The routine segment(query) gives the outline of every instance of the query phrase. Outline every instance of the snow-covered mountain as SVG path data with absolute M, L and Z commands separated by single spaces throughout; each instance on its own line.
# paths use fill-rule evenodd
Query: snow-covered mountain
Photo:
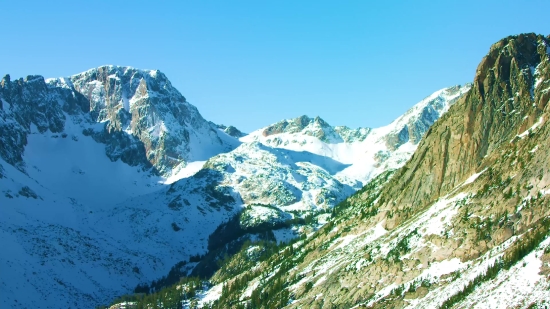
M 235 139 L 223 133 L 201 116 L 196 107 L 188 103 L 181 93 L 174 88 L 164 74 L 157 70 L 140 70 L 128 67 L 105 66 L 87 71 L 69 78 L 47 79 L 48 84 L 60 88 L 66 88 L 79 93 L 89 100 L 89 114 L 93 121 L 106 124 L 104 130 L 98 134 L 94 132 L 89 133 L 97 139 L 113 140 L 105 136 L 118 132 L 125 132 L 139 140 L 144 145 L 146 158 L 161 175 L 171 174 L 172 169 L 180 169 L 190 162 L 205 160 L 216 154 L 235 148 L 239 144 Z M 116 148 L 121 143 L 116 140 Z
M 278 123 L 253 132 L 239 140 L 243 142 L 257 141 L 268 147 L 284 149 L 301 152 L 307 152 L 331 159 L 339 163 L 344 167 L 332 173 L 344 183 L 351 183 L 353 187 L 358 188 L 380 173 L 389 169 L 395 169 L 401 166 L 410 158 L 421 138 L 433 123 L 459 98 L 470 89 L 471 84 L 442 89 L 435 92 L 415 105 L 403 115 L 399 117 L 387 126 L 373 129 L 367 128 L 351 129 L 341 126 L 332 127 L 319 117 L 311 118 L 304 116 L 294 119 L 282 121 Z M 360 181 L 358 185 L 353 181 Z
M 114 208 L 108 209 L 104 216 L 111 224 L 131 218 L 136 220 L 116 235 L 125 235 L 124 230 L 134 230 L 133 241 L 142 241 L 141 231 L 145 225 L 153 227 L 160 220 L 162 229 L 156 228 L 157 236 L 151 236 L 150 240 L 167 237 L 163 233 L 171 233 L 172 222 L 184 230 L 188 229 L 200 236 L 192 240 L 181 238 L 181 245 L 172 247 L 183 247 L 186 243 L 199 250 L 207 248 L 207 237 L 215 227 L 247 206 L 249 211 L 266 213 L 256 219 L 256 223 L 271 223 L 283 216 L 290 219 L 329 209 L 360 188 L 363 184 L 384 171 L 399 168 L 408 160 L 416 148 L 419 139 L 407 138 L 410 130 L 410 137 L 419 136 L 428 129 L 429 121 L 433 121 L 469 89 L 470 85 L 442 89 L 429 96 L 388 126 L 375 129 L 362 129 L 352 130 L 340 127 L 332 127 L 318 117 L 313 119 L 305 116 L 290 120 L 285 120 L 254 132 L 239 139 L 243 143 L 233 151 L 217 155 L 209 159 L 198 173 L 173 183 L 170 187 L 138 198 L 139 202 L 128 200 Z M 273 207 L 279 211 L 266 210 L 265 206 Z
M 89 307 L 108 302 L 115 296 L 131 291 L 136 285 L 162 276 L 177 262 L 208 251 L 209 237 L 219 225 L 244 210 L 247 224 L 251 226 L 279 220 L 287 220 L 333 207 L 381 172 L 401 166 L 411 156 L 419 140 L 429 127 L 469 86 L 448 88 L 434 93 L 387 127 L 375 129 L 332 127 L 320 118 L 301 117 L 280 122 L 247 135 L 231 126 L 216 125 L 203 119 L 195 107 L 187 102 L 162 73 L 125 67 L 105 66 L 66 78 L 46 79 L 36 75 L 13 81 L 6 75 L 0 85 L 0 246 L 7 248 L 0 257 L 0 294 L 6 307 Z M 275 237 L 283 239 L 295 232 L 278 230 Z
M 136 247 L 113 238 L 113 226 L 96 224 L 96 215 L 122 201 L 165 188 L 166 177 L 193 167 L 196 159 L 202 162 L 213 155 L 235 148 L 240 142 L 204 119 L 169 82 L 161 72 L 109 66 L 90 70 L 71 77 L 45 80 L 39 75 L 11 81 L 8 75 L 0 83 L 0 218 L 1 246 L 5 249 L 0 257 L 2 307 L 92 307 L 134 287 L 136 283 L 157 277 L 171 267 L 178 258 L 165 259 L 151 248 Z

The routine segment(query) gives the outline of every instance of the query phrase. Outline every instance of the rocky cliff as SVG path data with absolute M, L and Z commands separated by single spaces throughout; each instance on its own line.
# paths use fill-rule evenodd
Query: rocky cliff
M 402 209 L 410 208 L 418 209 L 446 194 L 482 167 L 485 158 L 502 145 L 510 142 L 513 138 L 539 121 L 545 121 L 541 116 L 548 102 L 548 75 L 549 71 L 548 52 L 548 38 L 540 35 L 526 34 L 506 38 L 493 45 L 476 70 L 472 90 L 450 109 L 450 112 L 433 126 L 406 168 L 402 169 L 388 187 L 387 193 L 382 195 L 382 201 L 392 201 L 384 204 L 379 208 L 392 208 L 395 203 Z M 388 228 L 395 226 L 401 219 L 401 214 L 397 211 L 395 217 L 388 221 Z

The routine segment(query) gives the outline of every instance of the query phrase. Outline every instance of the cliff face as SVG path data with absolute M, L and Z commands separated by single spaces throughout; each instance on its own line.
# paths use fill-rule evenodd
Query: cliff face
M 29 76 L 25 79 L 11 80 L 7 74 L 0 83 L 0 141 L 3 145 L 0 149 L 0 155 L 6 162 L 15 166 L 21 170 L 25 169 L 22 156 L 27 140 L 27 136 L 31 131 L 31 126 L 35 127 L 38 132 L 49 130 L 54 133 L 63 132 L 67 115 L 78 115 L 89 111 L 89 104 L 85 98 L 77 93 L 73 93 L 65 89 L 50 89 L 42 76 Z
M 381 209 L 388 209 L 398 205 L 399 209 L 423 207 L 448 192 L 472 174 L 483 168 L 483 159 L 490 154 L 503 143 L 507 143 L 517 135 L 530 127 L 539 120 L 548 103 L 549 65 L 548 53 L 549 39 L 540 35 L 524 34 L 506 38 L 494 44 L 478 66 L 471 91 L 457 102 L 429 131 L 410 161 L 396 176 L 381 199 Z M 398 212 L 386 225 L 391 229 L 404 219 Z
M 429 129 L 412 158 L 383 185 L 375 182 L 346 200 L 334 222 L 304 244 L 305 257 L 295 274 L 304 278 L 290 288 L 301 297 L 289 307 L 298 307 L 305 304 L 326 308 L 357 305 L 370 308 L 471 308 L 495 300 L 487 308 L 547 305 L 549 283 L 546 276 L 549 267 L 548 232 L 550 170 L 547 163 L 550 136 L 548 94 L 550 90 L 550 38 L 531 33 L 506 38 L 494 44 L 477 68 L 472 89 L 456 103 Z M 313 288 L 303 288 L 306 282 L 313 282 Z M 321 294 L 330 304 L 314 296 Z M 527 287 L 520 292 L 518 286 Z
M 442 115 L 464 95 L 471 88 L 471 84 L 467 84 L 463 86 L 455 86 L 444 89 L 436 96 L 431 96 L 423 100 L 424 104 L 420 104 L 406 113 L 397 120 L 397 127 L 401 129 L 389 133 L 385 138 L 387 147 L 393 151 L 409 141 L 413 144 L 419 144 L 422 138 L 428 130 L 435 122 Z
M 107 135 L 121 136 L 119 132 L 124 132 L 138 139 L 143 145 L 147 161 L 151 164 L 162 174 L 169 174 L 177 165 L 199 160 L 205 160 L 218 153 L 233 150 L 238 144 L 237 139 L 220 137 L 217 128 L 202 117 L 195 106 L 188 103 L 183 95 L 173 87 L 164 74 L 157 70 L 140 70 L 128 67 L 104 66 L 75 75 L 67 79 L 53 79 L 48 82 L 57 87 L 73 89 L 89 100 L 91 121 L 107 124 L 101 135 L 93 134 L 94 138 L 103 141 Z

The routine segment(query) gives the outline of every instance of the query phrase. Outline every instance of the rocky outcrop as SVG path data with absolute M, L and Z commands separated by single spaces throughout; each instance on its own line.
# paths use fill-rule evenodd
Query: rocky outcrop
M 507 143 L 520 133 L 526 130 L 539 120 L 548 103 L 549 61 L 548 48 L 550 44 L 549 38 L 533 34 L 523 34 L 505 38 L 492 46 L 489 52 L 483 59 L 477 69 L 472 88 L 467 94 L 451 107 L 448 113 L 429 129 L 427 134 L 420 144 L 418 149 L 406 166 L 394 178 L 381 199 L 383 203 L 382 209 L 393 209 L 396 203 L 402 209 L 422 207 L 448 192 L 466 178 L 482 168 L 483 158 L 491 154 L 493 150 L 503 143 Z M 398 214 L 388 221 L 387 227 L 392 228 L 405 218 Z
M 183 95 L 173 87 L 164 74 L 157 70 L 140 70 L 128 67 L 105 66 L 73 76 L 68 80 L 63 78 L 50 80 L 50 84 L 60 87 L 68 87 L 80 93 L 90 101 L 90 115 L 95 122 L 106 122 L 106 129 L 107 133 L 124 131 L 138 139 L 144 146 L 147 159 L 161 174 L 169 173 L 173 167 L 190 161 L 207 159 L 201 149 L 193 149 L 192 144 L 204 144 L 194 146 L 207 148 L 206 153 L 217 153 L 232 150 L 237 143 L 228 143 L 220 138 L 218 134 L 200 114 L 195 106 L 188 103 Z
M 303 130 L 312 120 L 312 119 L 305 115 L 289 120 L 284 120 L 272 125 L 265 128 L 263 132 L 263 136 L 268 136 L 276 134 L 285 133 L 297 133 Z
M 24 171 L 24 163 L 22 157 L 27 140 L 27 135 L 34 129 L 40 133 L 48 130 L 54 133 L 58 133 L 64 130 L 66 115 L 78 115 L 89 111 L 89 105 L 86 99 L 77 93 L 73 93 L 66 89 L 49 87 L 42 76 L 29 76 L 12 81 L 7 74 L 0 83 L 0 144 L 0 157 L 8 163 Z
M 241 132 L 240 130 L 233 126 L 226 126 L 222 124 L 218 125 L 211 122 L 211 124 L 217 128 L 218 129 L 220 129 L 230 136 L 237 138 L 243 137 L 246 136 L 246 133 Z
M 400 169 L 393 173 L 382 174 L 334 208 L 331 220 L 314 235 L 289 247 L 288 257 L 280 250 L 264 262 L 259 260 L 257 269 L 269 269 L 272 281 L 262 280 L 267 272 L 245 270 L 229 277 L 224 269 L 215 275 L 217 285 L 245 279 L 251 283 L 233 294 L 222 295 L 216 305 L 223 307 L 228 298 L 259 307 L 310 308 L 474 308 L 495 301 L 491 306 L 511 308 L 547 306 L 550 299 L 548 269 L 550 178 L 548 153 L 550 137 L 548 94 L 550 90 L 550 38 L 530 33 L 506 38 L 495 44 L 479 66 L 471 90 L 454 104 L 426 133 L 413 157 Z M 392 145 L 413 137 L 410 118 L 403 117 L 381 132 L 395 133 Z M 376 162 L 384 162 L 388 156 L 386 151 L 378 151 L 375 156 Z M 270 299 L 257 299 L 263 293 L 269 293 Z M 248 261 L 242 258 L 229 264 L 234 265 Z
M 372 130 L 371 128 L 362 128 L 352 129 L 346 126 L 336 126 L 335 125 L 334 130 L 342 139 L 345 143 L 361 142 L 364 141 Z
M 398 148 L 402 145 L 410 141 L 414 144 L 418 144 L 424 135 L 440 116 L 461 97 L 465 93 L 471 88 L 471 84 L 467 84 L 463 86 L 459 85 L 447 88 L 425 99 L 417 106 L 407 112 L 396 121 L 400 123 L 396 127 L 397 129 L 385 136 L 386 144 L 390 150 L 394 150 Z

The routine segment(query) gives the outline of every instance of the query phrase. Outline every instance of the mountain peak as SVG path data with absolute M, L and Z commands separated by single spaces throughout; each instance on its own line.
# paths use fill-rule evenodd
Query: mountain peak
M 181 167 L 192 161 L 203 161 L 216 154 L 234 149 L 239 143 L 237 139 L 220 132 L 213 127 L 201 116 L 196 107 L 188 103 L 183 95 L 173 87 L 167 77 L 159 70 L 142 70 L 130 67 L 116 66 L 100 66 L 69 77 L 45 79 L 38 75 L 30 75 L 12 82 L 8 74 L 1 81 L 0 95 L 3 99 L 0 109 L 9 106 L 9 117 L 13 116 L 22 117 L 16 132 L 10 133 L 22 136 L 9 142 L 7 136 L 4 144 L 10 145 L 0 153 L 4 159 L 13 164 L 22 161 L 21 157 L 26 143 L 25 136 L 30 132 L 33 124 L 41 134 L 47 130 L 58 133 L 64 131 L 67 117 L 76 117 L 72 125 L 77 125 L 86 136 L 91 136 L 95 141 L 106 145 L 105 150 L 107 156 L 113 161 L 120 159 L 131 166 L 142 165 L 146 169 L 153 167 L 153 172 L 164 175 L 170 175 L 176 167 Z M 22 97 L 17 93 L 27 93 Z
M 212 122 L 210 123 L 218 129 L 219 129 L 223 131 L 230 136 L 237 138 L 239 138 L 243 137 L 247 135 L 248 134 L 244 133 L 237 128 L 231 125 L 227 126 L 226 126 L 222 124 L 216 124 Z
M 549 54 L 549 40 L 542 35 L 537 35 L 533 33 L 526 33 L 507 37 L 499 41 L 492 45 L 488 53 L 482 60 L 478 66 L 474 77 L 475 93 L 480 100 L 484 100 L 485 96 L 492 91 L 491 86 L 494 80 L 502 80 L 510 84 L 509 93 L 513 88 L 517 89 L 522 88 L 519 83 L 523 83 L 528 84 L 533 80 L 535 69 L 544 57 Z M 521 77 L 516 73 L 522 71 Z
M 352 130 L 346 127 L 333 127 L 319 116 L 311 118 L 306 115 L 303 115 L 299 117 L 280 121 L 261 130 L 261 136 L 265 138 L 275 135 L 282 134 L 298 134 L 315 137 L 324 142 L 331 143 L 350 142 L 358 139 L 363 141 L 370 129 L 366 129 L 360 128 L 356 130 Z
M 493 45 L 478 67 L 472 88 L 462 99 L 452 106 L 446 116 L 432 126 L 420 144 L 418 151 L 396 177 L 392 187 L 392 192 L 387 194 L 396 202 L 406 207 L 422 207 L 437 197 L 448 193 L 469 176 L 477 172 L 486 162 L 486 158 L 497 155 L 496 150 L 503 145 L 508 145 L 513 138 L 542 120 L 541 116 L 546 109 L 550 95 L 550 82 L 548 75 L 550 64 L 547 52 L 548 40 L 543 35 L 526 34 L 506 38 Z M 427 175 L 413 184 L 409 181 L 413 175 Z M 391 227 L 395 226 L 396 219 L 392 219 Z M 442 160 L 435 166 L 434 160 Z
M 311 118 L 306 115 L 303 115 L 296 118 L 290 119 L 286 119 L 278 122 L 263 129 L 262 135 L 267 137 L 267 136 L 284 133 L 298 133 L 305 129 L 306 127 L 315 122 L 319 123 L 321 121 L 324 125 L 326 122 L 319 117 Z

